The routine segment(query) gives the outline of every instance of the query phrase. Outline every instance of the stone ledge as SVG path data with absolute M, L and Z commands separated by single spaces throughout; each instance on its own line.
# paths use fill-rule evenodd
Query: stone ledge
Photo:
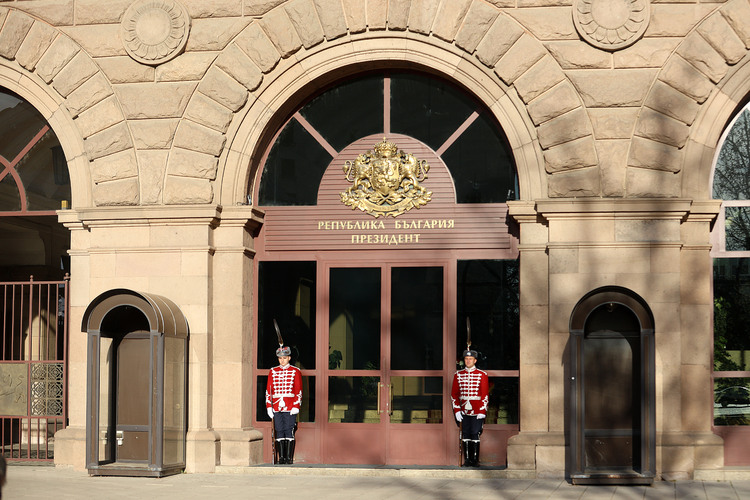
M 512 470 L 501 468 L 481 467 L 477 469 L 468 469 L 455 466 L 436 467 L 430 466 L 341 466 L 309 464 L 298 464 L 283 466 L 278 466 L 270 464 L 264 464 L 255 466 L 216 466 L 215 473 L 221 474 L 274 475 L 285 476 L 294 475 L 368 477 L 436 478 L 455 479 L 533 479 L 537 476 L 534 470 Z

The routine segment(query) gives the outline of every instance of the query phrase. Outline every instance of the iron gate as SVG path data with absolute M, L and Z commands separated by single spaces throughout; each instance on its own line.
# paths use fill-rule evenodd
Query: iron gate
M 28 282 L 0 282 L 0 313 L 2 317 L 2 334 L 0 348 L 0 443 L 3 456 L 10 461 L 52 461 L 54 457 L 54 434 L 67 425 L 67 356 L 68 346 L 69 276 L 62 281 L 34 281 L 32 276 Z

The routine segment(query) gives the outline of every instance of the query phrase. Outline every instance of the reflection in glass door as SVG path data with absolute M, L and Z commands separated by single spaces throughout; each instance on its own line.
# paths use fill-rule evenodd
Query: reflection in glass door
M 443 417 L 444 273 L 442 267 L 387 267 L 331 268 L 329 277 L 328 410 L 323 459 L 335 463 L 441 463 L 446 459 L 443 426 Z

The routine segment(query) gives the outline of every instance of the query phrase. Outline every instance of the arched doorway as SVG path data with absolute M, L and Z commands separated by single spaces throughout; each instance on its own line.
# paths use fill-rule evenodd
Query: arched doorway
M 655 392 L 654 329 L 653 316 L 645 301 L 631 291 L 620 287 L 602 287 L 591 292 L 581 299 L 574 309 L 570 321 L 570 400 L 569 431 L 570 435 L 568 473 L 573 482 L 579 484 L 624 483 L 650 484 L 655 478 Z
M 257 281 L 255 300 L 257 305 L 255 382 L 258 396 L 253 425 L 269 433 L 263 398 L 267 371 L 274 363 L 276 337 L 272 320 L 277 320 L 285 340 L 293 349 L 292 362 L 303 371 L 303 398 L 295 463 L 456 464 L 457 435 L 447 395 L 459 353 L 466 340 L 466 316 L 471 317 L 473 342 L 486 356 L 482 363 L 492 379 L 491 409 L 485 429 L 482 460 L 487 464 L 504 464 L 507 437 L 518 432 L 518 285 L 516 239 L 507 221 L 507 200 L 516 198 L 517 184 L 512 158 L 502 133 L 490 113 L 463 90 L 430 75 L 414 72 L 380 71 L 337 83 L 303 104 L 278 131 L 262 162 L 262 175 L 252 196 L 266 216 L 256 243 Z

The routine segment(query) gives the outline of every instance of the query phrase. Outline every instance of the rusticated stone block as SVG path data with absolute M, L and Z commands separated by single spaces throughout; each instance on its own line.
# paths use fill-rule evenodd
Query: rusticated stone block
M 537 130 L 540 145 L 545 149 L 583 137 L 591 134 L 591 128 L 589 118 L 585 110 L 581 107 L 546 122 L 539 126 Z
M 301 46 L 302 43 L 298 35 L 285 10 L 279 9 L 273 11 L 265 16 L 260 22 L 262 28 L 281 56 L 285 58 L 297 51 Z
M 139 200 L 138 178 L 125 179 L 95 184 L 92 191 L 95 206 L 128 206 L 137 205 Z
M 367 2 L 367 11 L 366 15 L 368 28 L 371 30 L 382 30 L 386 29 L 387 19 L 387 11 L 388 3 L 384 0 L 376 2 Z
M 626 163 L 629 145 L 629 141 L 625 140 L 604 140 L 596 142 L 596 147 L 601 173 L 601 185 L 602 195 L 606 197 L 621 197 L 625 196 Z
M 497 63 L 494 68 L 494 71 L 506 84 L 511 85 L 515 80 L 543 57 L 549 53 L 546 50 L 538 41 L 528 34 L 524 33 Z
M 314 7 L 312 0 L 291 0 L 284 8 L 302 43 L 305 48 L 309 48 L 318 44 L 324 40 L 323 30 Z
M 548 193 L 551 198 L 568 197 L 586 197 L 599 196 L 600 192 L 600 168 L 592 167 L 565 172 L 557 173 L 548 177 Z
M 655 70 L 645 69 L 623 69 L 615 71 L 605 70 L 582 70 L 570 71 L 566 73 L 581 95 L 586 107 L 619 107 L 640 106 L 645 98 L 648 90 L 654 78 Z
M 28 70 L 33 71 L 37 63 L 45 52 L 51 45 L 58 33 L 55 29 L 45 23 L 39 22 L 34 22 L 15 56 L 17 61 Z
M 265 74 L 273 69 L 281 58 L 280 54 L 276 49 L 271 41 L 257 22 L 246 28 L 237 38 L 235 42 Z
M 389 29 L 402 31 L 406 29 L 408 24 L 409 12 L 411 4 L 411 0 L 388 0 L 388 17 L 387 24 Z
M 648 107 L 661 112 L 688 125 L 692 124 L 700 108 L 699 104 L 695 100 L 661 81 L 657 80 L 651 90 L 644 104 Z
M 59 0 L 51 1 L 24 2 L 22 7 L 25 12 L 54 26 L 68 26 L 73 24 L 74 0 Z
M 46 83 L 50 83 L 58 73 L 80 50 L 79 46 L 66 36 L 58 36 L 47 51 L 46 51 L 37 64 L 36 72 Z
M 409 30 L 415 32 L 427 35 L 430 33 L 438 8 L 440 4 L 440 0 L 412 0 L 412 6 L 409 12 L 409 18 L 408 22 Z
M 556 61 L 548 55 L 543 57 L 526 72 L 520 76 L 515 80 L 514 85 L 523 101 L 527 103 L 553 87 L 565 79 L 565 76 Z
M 527 107 L 528 113 L 535 125 L 539 125 L 576 108 L 581 106 L 581 101 L 577 93 L 571 83 L 567 80 L 564 80 L 530 102 Z
M 682 166 L 682 151 L 675 147 L 646 138 L 636 137 L 635 136 L 632 141 L 628 165 L 630 166 L 675 172 L 681 171 Z
M 662 4 L 651 4 L 651 19 L 649 25 L 644 34 L 645 37 L 669 37 L 673 36 L 680 37 L 685 36 L 695 25 L 699 18 L 695 5 L 679 4 L 672 5 Z
M 170 153 L 168 165 L 168 171 L 170 175 L 208 179 L 212 180 L 216 178 L 218 163 L 218 158 L 212 155 L 179 148 L 173 148 Z
M 155 80 L 160 82 L 173 81 L 175 82 L 193 80 L 200 80 L 205 74 L 210 66 L 216 59 L 216 54 L 211 52 L 194 52 L 190 53 L 184 53 L 165 63 L 158 65 L 155 69 Z
M 357 33 L 365 31 L 367 27 L 366 4 L 360 0 L 342 0 L 342 4 L 344 8 L 345 21 L 350 33 Z
M 98 58 L 96 62 L 112 84 L 127 83 L 153 82 L 155 78 L 155 68 L 152 66 L 145 65 L 138 62 L 128 56 L 116 56 L 112 57 Z
M 63 31 L 72 39 L 81 46 L 88 55 L 93 58 L 123 55 L 127 55 L 127 51 L 124 46 L 120 35 L 120 24 L 115 25 L 100 25 L 78 26 L 71 26 L 63 28 Z
M 218 157 L 221 153 L 226 140 L 226 136 L 219 132 L 189 120 L 182 120 L 175 135 L 174 146 L 199 152 L 211 154 Z
M 476 51 L 476 56 L 481 62 L 489 67 L 493 67 L 521 36 L 524 32 L 522 28 L 515 22 L 506 16 L 498 16 L 481 41 L 478 45 Z
M 112 127 L 111 127 L 89 137 L 84 140 L 84 146 L 88 157 L 92 160 L 122 151 L 132 147 L 131 137 L 126 122 L 122 122 Z
M 699 71 L 681 57 L 671 57 L 659 75 L 659 79 L 679 90 L 700 103 L 704 102 L 713 90 L 714 87 L 708 77 Z
M 83 52 L 79 52 L 53 79 L 52 86 L 64 97 L 68 95 L 96 73 L 100 70 L 93 62 L 89 56 Z
M 607 69 L 611 67 L 612 54 L 593 47 L 580 41 L 557 41 L 547 43 L 546 46 L 559 65 L 564 69 Z
M 75 0 L 75 20 L 77 25 L 106 24 L 110 24 L 119 23 L 128 7 L 133 3 L 132 0 L 107 0 L 106 8 L 101 8 L 102 4 L 102 0 Z
M 7 17 L 10 10 L 4 7 L 0 7 L 0 27 Z
M 521 8 L 508 10 L 507 12 L 529 31 L 535 37 L 540 40 L 577 40 L 579 37 L 574 25 L 570 6 L 548 6 L 544 8 Z
M 626 176 L 626 189 L 628 197 L 640 198 L 663 197 L 680 197 L 680 187 L 679 174 L 671 172 L 659 171 L 640 168 L 628 168 Z
M 129 119 L 160 118 L 172 118 L 181 117 L 189 100 L 195 89 L 196 84 L 192 82 L 182 82 L 180 83 L 142 83 L 118 85 L 114 86 L 115 92 L 119 99 L 125 115 Z
M 641 39 L 635 44 L 622 50 L 617 51 L 613 54 L 614 68 L 660 68 L 672 54 L 679 43 L 682 40 L 678 38 L 656 38 L 654 39 Z
M 78 115 L 87 109 L 113 94 L 113 91 L 107 80 L 100 71 L 71 93 L 66 99 L 65 104 L 73 117 Z
M 589 136 L 552 147 L 544 151 L 545 167 L 548 173 L 552 173 L 597 165 L 597 157 L 593 137 Z
M 153 205 L 162 203 L 162 193 L 167 160 L 169 152 L 160 150 L 154 150 L 150 151 L 138 151 L 137 155 L 140 173 L 140 183 L 141 191 L 140 200 L 142 205 Z
M 191 25 L 189 37 L 185 48 L 186 52 L 199 51 L 219 51 L 224 49 L 229 42 L 233 39 L 252 21 L 248 18 L 224 18 L 222 19 L 198 19 L 193 21 Z
M 721 80 L 726 74 L 729 68 L 724 58 L 697 32 L 693 32 L 685 38 L 678 48 L 677 52 L 700 71 L 710 78 L 715 83 Z
M 209 204 L 213 199 L 213 192 L 211 182 L 207 180 L 168 175 L 166 180 L 164 192 L 164 202 L 169 205 L 188 204 Z
M 248 94 L 246 87 L 241 84 L 218 68 L 212 67 L 198 86 L 198 90 L 209 97 L 222 104 L 234 112 L 238 110 L 247 102 Z
M 590 118 L 596 139 L 626 139 L 631 137 L 633 128 L 639 112 L 640 108 L 593 108 L 587 110 Z
M 33 18 L 19 11 L 11 10 L 8 14 L 0 32 L 0 56 L 10 59 L 14 58 L 21 45 L 32 26 L 34 22 Z
M 720 12 L 716 12 L 699 24 L 697 30 L 708 42 L 716 51 L 720 53 L 729 64 L 736 64 L 746 53 L 745 45 Z
M 183 4 L 192 19 L 215 17 L 230 17 L 242 15 L 242 0 L 213 0 L 209 2 L 202 0 L 180 0 L 180 3 Z
M 685 145 L 689 132 L 689 126 L 662 113 L 648 108 L 643 108 L 636 126 L 635 134 L 642 137 L 648 138 L 679 148 Z
M 111 96 L 89 109 L 81 113 L 75 121 L 81 133 L 82 137 L 86 138 L 111 126 L 124 120 L 115 96 Z
M 433 28 L 433 34 L 439 38 L 449 42 L 453 41 L 472 3 L 472 0 L 455 0 L 448 2 L 442 2 L 435 20 Z
M 728 2 L 720 11 L 732 28 L 749 50 L 750 48 L 750 4 L 745 0 L 733 0 Z
M 196 93 L 190 101 L 186 110 L 185 117 L 214 129 L 221 133 L 225 133 L 234 115 L 231 110 L 204 95 L 200 93 Z
M 244 11 L 245 15 L 254 16 L 260 16 L 265 14 L 277 6 L 287 1 L 288 0 L 244 0 Z
M 136 149 L 166 149 L 170 148 L 179 122 L 177 119 L 151 119 L 149 120 L 132 120 L 129 122 L 133 137 Z
M 138 166 L 134 150 L 128 148 L 128 150 L 101 158 L 91 162 L 91 178 L 94 183 L 99 183 L 112 180 L 136 177 L 138 174 Z
M 257 88 L 262 81 L 263 75 L 261 71 L 243 51 L 234 44 L 230 44 L 220 56 L 216 59 L 216 66 L 224 71 L 251 91 Z
M 341 0 L 314 0 L 314 5 L 323 30 L 324 35 L 328 41 L 344 36 L 347 32 L 347 27 L 343 7 Z
M 475 52 L 474 51 L 491 26 L 499 15 L 499 11 L 495 8 L 483 2 L 473 2 L 457 35 L 455 41 L 456 45 L 469 53 Z

